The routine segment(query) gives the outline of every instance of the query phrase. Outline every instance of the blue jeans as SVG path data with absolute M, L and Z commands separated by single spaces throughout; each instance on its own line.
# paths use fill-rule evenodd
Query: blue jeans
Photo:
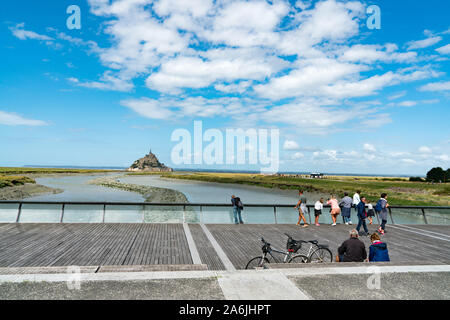
M 344 216 L 344 222 L 347 223 L 351 221 L 350 217 L 348 217 Z
M 234 216 L 235 224 L 242 223 L 243 223 L 241 215 L 241 209 L 237 207 L 233 207 L 233 212 Z
M 362 228 L 363 226 L 365 232 L 367 233 L 369 232 L 367 227 L 365 219 L 363 219 L 357 218 L 359 219 L 358 224 L 356 229 L 359 233 L 359 231 L 362 225 Z
M 388 220 L 382 220 L 381 226 L 380 226 L 382 230 L 385 230 L 386 225 L 387 221 Z

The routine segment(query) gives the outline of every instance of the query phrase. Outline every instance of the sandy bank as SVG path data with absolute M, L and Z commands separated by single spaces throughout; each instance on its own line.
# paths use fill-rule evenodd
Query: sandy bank
M 178 191 L 170 189 L 130 184 L 120 182 L 120 177 L 115 176 L 115 177 L 100 178 L 94 179 L 88 182 L 89 184 L 93 184 L 111 188 L 114 188 L 137 193 L 142 194 L 146 200 L 146 202 L 155 203 L 187 203 L 189 202 L 184 194 Z
M 19 200 L 39 195 L 53 193 L 51 194 L 56 194 L 64 191 L 60 189 L 56 189 L 41 185 L 37 184 L 25 184 L 23 185 L 10 187 L 0 188 L 0 200 Z

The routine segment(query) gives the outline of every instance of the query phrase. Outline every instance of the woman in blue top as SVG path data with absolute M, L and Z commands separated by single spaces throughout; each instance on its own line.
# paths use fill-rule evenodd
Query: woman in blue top
M 391 260 L 390 259 L 386 243 L 381 242 L 380 236 L 376 233 L 373 233 L 370 238 L 372 243 L 372 244 L 369 248 L 369 262 L 388 262 Z

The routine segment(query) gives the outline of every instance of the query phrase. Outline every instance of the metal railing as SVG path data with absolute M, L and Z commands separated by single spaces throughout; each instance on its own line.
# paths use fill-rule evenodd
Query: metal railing
M 62 202 L 44 201 L 19 201 L 0 201 L 0 223 L 127 223 L 133 222 L 138 223 L 166 222 L 181 223 L 233 223 L 233 218 L 231 204 L 185 203 L 108 202 L 88 202 L 66 201 Z M 450 225 L 450 207 L 412 206 L 389 206 L 389 212 L 390 224 L 429 224 Z M 244 219 L 251 223 L 290 224 L 297 221 L 298 217 L 293 204 L 246 204 L 243 213 Z M 329 206 L 325 205 L 320 220 L 328 223 L 332 219 L 328 213 Z M 308 211 L 305 216 L 309 219 L 309 223 L 313 223 L 314 205 L 307 205 Z M 352 209 L 352 218 L 356 218 L 356 211 Z M 381 222 L 376 214 L 377 223 Z

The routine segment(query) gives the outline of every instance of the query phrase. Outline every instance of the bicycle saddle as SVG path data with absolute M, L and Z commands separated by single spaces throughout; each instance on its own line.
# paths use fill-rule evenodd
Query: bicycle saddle
M 313 244 L 319 247 L 327 248 L 330 246 L 326 244 L 319 244 L 318 240 L 311 240 L 309 241 L 308 242 Z

